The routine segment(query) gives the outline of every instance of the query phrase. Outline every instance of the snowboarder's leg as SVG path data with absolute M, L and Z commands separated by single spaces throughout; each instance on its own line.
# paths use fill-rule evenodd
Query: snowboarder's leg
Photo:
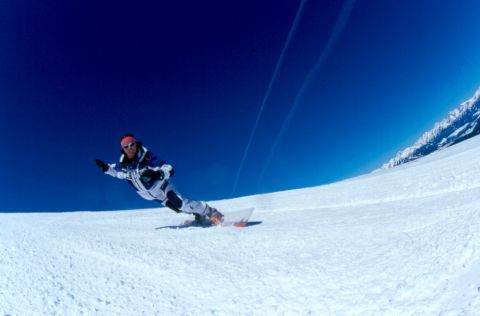
M 196 220 L 200 221 L 204 221 L 207 217 L 215 224 L 220 224 L 223 219 L 223 215 L 214 208 L 209 206 L 208 204 L 203 201 L 190 200 L 182 197 L 180 194 L 170 182 L 166 186 L 162 185 L 163 194 L 158 194 L 158 196 L 162 196 L 166 197 L 161 201 L 166 207 L 170 208 L 175 211 L 195 215 Z
M 153 200 L 155 201 L 162 204 L 164 206 L 172 210 L 177 213 L 181 213 L 182 212 L 173 205 L 169 203 L 164 203 L 164 201 L 160 200 L 156 199 L 158 200 Z
M 202 224 L 208 221 L 214 225 L 218 225 L 222 223 L 224 218 L 223 214 L 219 212 L 216 208 L 210 206 L 206 203 L 202 201 L 198 201 L 183 199 L 183 205 L 182 212 L 186 213 L 195 214 L 195 221 Z
M 185 222 L 189 224 L 196 223 L 200 225 L 204 225 L 209 223 L 209 219 L 208 221 L 205 210 L 209 208 L 206 203 L 198 201 L 192 201 L 187 199 L 183 199 L 174 189 L 172 189 L 166 193 L 167 199 L 165 205 L 168 207 L 183 213 L 193 214 L 195 218 L 192 222 L 189 220 Z
M 201 201 L 190 200 L 182 197 L 176 190 L 172 189 L 166 193 L 166 197 L 167 195 L 166 205 L 171 205 L 177 209 L 184 213 L 191 214 L 197 214 L 203 216 L 209 214 L 210 210 L 209 206 L 205 202 Z
M 173 210 L 178 213 L 182 213 L 181 209 L 183 205 L 183 202 L 179 196 L 174 193 L 174 191 L 169 191 L 166 196 L 165 205 L 167 207 Z

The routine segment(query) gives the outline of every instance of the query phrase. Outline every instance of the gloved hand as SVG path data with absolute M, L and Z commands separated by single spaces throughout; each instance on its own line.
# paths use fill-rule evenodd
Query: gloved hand
M 169 164 L 163 164 L 160 169 L 164 174 L 164 178 L 167 179 L 168 179 L 173 176 L 174 172 L 174 171 L 173 167 Z
M 141 174 L 142 179 L 144 182 L 148 182 L 158 180 L 163 180 L 165 177 L 165 175 L 163 171 L 161 170 L 145 169 Z
M 105 173 L 107 170 L 108 172 L 109 167 L 106 163 L 101 160 L 97 159 L 96 158 L 95 162 L 97 165 L 101 170 L 101 171 Z

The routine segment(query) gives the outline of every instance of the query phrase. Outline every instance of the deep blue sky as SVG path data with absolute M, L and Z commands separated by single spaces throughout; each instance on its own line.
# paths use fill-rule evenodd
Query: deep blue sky
M 260 120 L 236 190 L 232 193 L 235 177 L 256 117 L 300 4 L 300 0 L 181 1 L 71 1 L 7 0 L 0 4 L 0 126 L 3 148 L 1 158 L 0 211 L 43 211 L 120 209 L 156 207 L 155 203 L 144 201 L 124 182 L 101 174 L 92 161 L 97 158 L 116 163 L 119 155 L 118 139 L 125 132 L 135 133 L 157 156 L 175 165 L 175 185 L 186 197 L 210 200 L 325 184 L 373 170 L 411 143 L 461 102 L 469 98 L 480 84 L 480 45 L 478 41 L 480 2 L 475 0 L 456 1 L 410 0 L 356 1 L 346 24 L 322 66 L 315 72 L 260 184 L 259 176 L 272 145 L 301 86 L 327 44 L 345 1 L 307 0 L 301 20 L 289 46 Z

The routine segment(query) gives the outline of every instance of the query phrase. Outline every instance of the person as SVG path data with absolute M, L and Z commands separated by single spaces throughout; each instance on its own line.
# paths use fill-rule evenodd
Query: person
M 172 166 L 163 160 L 157 160 L 156 156 L 144 146 L 142 142 L 138 141 L 133 134 L 125 134 L 120 138 L 121 154 L 118 164 L 108 164 L 98 158 L 95 161 L 100 170 L 106 174 L 119 179 L 126 180 L 137 192 L 143 198 L 149 200 L 154 200 L 162 203 L 165 207 L 169 208 L 178 213 L 194 214 L 195 218 L 194 222 L 201 224 L 209 224 L 218 225 L 222 223 L 224 215 L 215 208 L 210 206 L 205 202 L 201 201 L 190 200 L 181 196 L 171 183 L 171 178 L 174 174 L 174 170 Z

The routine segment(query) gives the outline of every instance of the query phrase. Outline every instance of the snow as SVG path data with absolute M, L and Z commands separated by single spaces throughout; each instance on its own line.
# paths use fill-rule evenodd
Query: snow
M 465 124 L 459 128 L 454 131 L 450 136 L 451 137 L 456 137 L 471 125 L 468 123 L 467 123 Z
M 478 315 L 480 303 L 480 138 L 476 137 L 412 162 L 397 167 L 324 186 L 211 202 L 225 212 L 255 205 L 251 226 L 244 228 L 227 227 L 174 229 L 166 227 L 180 224 L 186 217 L 164 209 L 99 212 L 0 214 L 0 315 L 19 315 L 95 314 L 104 315 L 263 315 L 267 314 L 318 315 Z

